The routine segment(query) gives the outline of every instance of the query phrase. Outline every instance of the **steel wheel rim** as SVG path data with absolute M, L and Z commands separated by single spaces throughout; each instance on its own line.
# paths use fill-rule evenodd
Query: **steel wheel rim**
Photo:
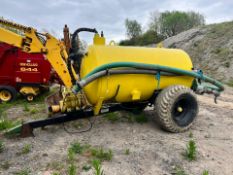
M 184 127 L 189 125 L 194 119 L 196 114 L 197 106 L 197 104 L 194 98 L 191 96 L 187 94 L 185 94 L 181 96 L 182 97 L 178 99 L 173 106 L 172 112 L 172 116 L 175 123 L 177 123 L 177 125 Z M 179 107 L 183 110 L 181 111 L 178 110 Z
M 10 101 L 12 97 L 12 95 L 9 91 L 5 90 L 2 90 L 0 93 L 0 99 L 5 102 Z
M 33 95 L 28 95 L 27 98 L 28 101 L 33 101 L 34 98 Z

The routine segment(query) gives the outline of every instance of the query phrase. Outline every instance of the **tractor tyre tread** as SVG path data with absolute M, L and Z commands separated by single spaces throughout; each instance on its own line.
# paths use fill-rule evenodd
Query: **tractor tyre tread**
M 195 99 L 196 101 L 196 96 L 194 92 L 189 88 L 182 85 L 173 85 L 175 86 L 170 86 L 162 91 L 158 96 L 155 102 L 155 109 L 156 115 L 162 128 L 170 132 L 176 133 L 181 132 L 183 132 L 189 129 L 192 125 L 194 121 L 197 117 L 195 117 L 193 121 L 189 124 L 186 126 L 182 127 L 176 124 L 172 117 L 172 108 L 177 98 L 182 94 L 188 94 L 192 95 Z M 197 116 L 198 110 L 198 106 L 197 109 L 196 114 Z

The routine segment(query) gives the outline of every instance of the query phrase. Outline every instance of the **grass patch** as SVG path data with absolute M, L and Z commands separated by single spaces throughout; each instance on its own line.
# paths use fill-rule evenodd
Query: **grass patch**
M 125 155 L 129 155 L 130 154 L 130 150 L 128 149 L 125 150 Z
M 83 170 L 86 172 L 90 170 L 91 169 L 91 165 L 85 165 L 82 167 L 82 171 Z
M 189 138 L 193 138 L 193 133 L 191 131 L 189 134 Z
M 75 175 L 77 170 L 76 166 L 74 165 L 75 155 L 78 154 L 86 157 L 89 158 L 94 158 L 94 159 L 91 166 L 87 164 L 82 167 L 82 170 L 86 171 L 86 172 L 90 170 L 92 166 L 93 166 L 96 175 L 103 175 L 103 170 L 101 170 L 101 162 L 106 160 L 108 161 L 112 160 L 113 154 L 112 155 L 112 150 L 104 150 L 103 148 L 99 148 L 91 147 L 90 145 L 86 144 L 83 145 L 78 142 L 73 142 L 68 149 L 68 153 L 67 153 L 69 164 L 68 171 L 68 175 Z M 88 159 L 89 162 L 90 159 Z
M 91 146 L 87 144 L 83 145 L 78 142 L 74 142 L 76 143 L 72 143 L 70 147 L 68 149 L 68 161 L 73 162 L 75 159 L 75 154 L 79 154 L 88 157 L 92 157 L 101 161 L 101 162 L 106 160 L 107 161 L 113 160 L 112 159 L 113 155 L 112 150 L 108 149 L 109 150 L 105 150 L 102 148 L 91 147 Z
M 68 175 L 76 175 L 77 171 L 77 168 L 73 163 L 69 165 L 68 170 Z
M 4 114 L 5 110 L 6 110 L 12 106 L 10 103 L 0 102 L 0 117 Z
M 148 121 L 148 120 L 144 114 L 142 112 L 141 114 L 135 115 L 135 120 L 136 122 L 141 124 L 149 122 Z
M 0 153 L 2 153 L 5 148 L 4 142 L 1 140 L 0 141 Z
M 174 173 L 173 171 L 172 175 L 188 175 L 184 170 L 182 167 L 178 166 L 177 165 L 174 169 Z
M 32 172 L 27 168 L 25 169 L 23 169 L 19 171 L 14 173 L 14 175 L 28 175 Z
M 24 103 L 23 106 L 23 111 L 25 112 L 29 112 L 30 110 L 28 106 L 28 103 Z
M 49 91 L 42 94 L 35 98 L 35 100 L 29 104 L 26 99 L 25 99 L 20 96 L 18 96 L 18 99 L 12 102 L 7 103 L 5 102 L 0 102 L 0 116 L 1 116 L 3 112 L 12 107 L 19 106 L 23 106 L 23 110 L 26 112 L 29 112 L 30 110 L 29 106 L 31 105 L 38 104 L 44 104 L 44 101 L 46 97 L 50 95 L 56 91 L 57 91 L 58 88 L 54 88 Z
M 18 100 L 11 102 L 8 103 L 4 102 L 0 102 L 0 116 L 8 109 L 12 107 L 14 107 L 18 105 L 22 106 L 23 104 L 23 106 L 28 103 L 26 100 L 22 99 L 18 99 Z
M 30 144 L 25 144 L 22 149 L 21 154 L 27 154 L 31 151 L 32 145 Z
M 186 147 L 186 151 L 185 156 L 187 159 L 191 161 L 196 160 L 197 150 L 196 144 L 194 140 L 190 140 L 187 145 Z
M 148 118 L 146 117 L 144 113 L 137 114 L 127 113 L 127 115 L 125 115 L 125 117 L 129 123 L 135 123 L 133 122 L 140 123 L 140 124 L 147 123 L 148 122 Z
M 119 113 L 113 112 L 109 113 L 108 113 L 104 115 L 104 119 L 105 118 L 112 123 L 114 123 L 118 121 L 119 121 L 120 118 L 118 114 Z
M 97 175 L 104 175 L 104 171 L 102 169 L 101 162 L 98 160 L 94 159 L 92 162 L 92 165 L 95 171 L 94 174 Z
M 73 149 L 69 148 L 68 151 L 68 161 L 73 162 L 75 158 L 75 153 Z
M 18 121 L 12 121 L 8 119 L 6 113 L 2 113 L 2 116 L 0 118 L 0 131 L 1 131 L 12 128 L 13 127 L 21 123 Z
M 136 122 L 135 121 L 134 115 L 131 113 L 127 112 L 125 116 L 124 114 L 124 118 L 128 121 L 126 122 L 132 123 Z
M 80 154 L 84 152 L 83 151 L 88 149 L 89 147 L 90 149 L 90 145 L 82 145 L 78 142 L 74 142 L 76 143 L 71 144 L 70 148 L 68 149 L 71 150 L 76 154 Z
M 231 51 L 228 49 L 230 48 L 222 47 L 223 48 L 219 47 L 217 48 L 215 48 L 212 52 L 215 54 L 216 58 L 223 60 L 227 59 L 228 58 Z
M 233 87 L 233 79 L 230 80 L 226 83 L 228 86 Z
M 209 171 L 205 170 L 204 170 L 202 174 L 203 175 L 209 175 Z
M 61 173 L 57 172 L 53 172 L 52 175 L 61 175 Z
M 92 148 L 91 151 L 92 156 L 93 156 L 102 162 L 102 161 L 106 160 L 108 161 L 112 160 L 113 154 L 112 155 L 112 150 L 108 149 L 110 150 L 104 150 L 103 148 L 99 148 L 95 149 L 97 148 Z
M 39 112 L 36 108 L 33 108 L 30 110 L 30 114 L 35 114 Z
M 212 38 L 221 38 L 223 36 L 230 36 L 228 37 L 232 36 L 231 34 L 232 26 L 233 28 L 233 23 L 231 22 L 222 22 L 224 23 L 214 24 L 208 25 L 209 28 L 209 26 L 211 27 L 210 30 L 207 35 L 208 36 Z
M 11 128 L 14 126 L 13 122 L 4 117 L 5 118 L 1 118 L 0 123 L 0 131 Z

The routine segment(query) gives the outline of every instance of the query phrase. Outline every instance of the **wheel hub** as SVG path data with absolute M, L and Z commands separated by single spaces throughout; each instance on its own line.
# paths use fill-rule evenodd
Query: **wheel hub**
M 177 106 L 177 111 L 181 113 L 182 111 L 183 113 L 183 108 L 179 106 L 178 108 Z
M 0 93 L 0 99 L 5 102 L 10 101 L 12 97 L 11 93 L 10 92 L 6 90 L 2 90 Z
M 33 95 L 28 95 L 27 98 L 27 100 L 31 102 L 31 100 L 32 102 L 34 98 Z
M 185 94 L 181 96 L 175 103 L 172 111 L 172 115 L 174 120 L 177 124 L 178 125 L 182 127 L 186 126 L 190 123 L 191 123 L 194 118 L 194 111 L 196 111 L 197 105 L 194 98 L 187 94 Z

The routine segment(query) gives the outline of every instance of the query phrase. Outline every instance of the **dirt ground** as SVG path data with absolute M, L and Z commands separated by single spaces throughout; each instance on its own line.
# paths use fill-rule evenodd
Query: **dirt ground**
M 105 175 L 161 175 L 178 174 L 177 167 L 184 170 L 187 174 L 200 175 L 207 169 L 210 175 L 233 175 L 233 89 L 228 88 L 218 100 L 218 104 L 214 104 L 212 96 L 198 96 L 200 104 L 198 118 L 190 130 L 183 133 L 174 134 L 163 131 L 154 120 L 153 113 L 150 109 L 146 110 L 143 114 L 148 118 L 148 122 L 142 124 L 135 122 L 117 121 L 113 123 L 105 118 L 101 117 L 96 118 L 92 129 L 88 132 L 71 134 L 65 131 L 62 125 L 46 127 L 44 130 L 40 129 L 35 130 L 35 137 L 25 138 L 5 138 L 1 136 L 5 144 L 5 148 L 0 155 L 0 175 L 15 174 L 25 169 L 30 169 L 30 174 L 37 175 L 51 174 L 55 171 L 65 175 L 68 167 L 67 158 L 67 150 L 71 143 L 76 142 L 83 144 L 89 144 L 95 147 L 101 147 L 112 150 L 113 156 L 112 160 L 108 161 L 103 161 L 102 166 Z M 190 138 L 191 133 L 197 145 L 197 159 L 194 161 L 188 161 L 183 155 L 186 149 L 187 144 Z M 21 117 L 27 120 L 30 118 L 36 118 L 29 114 L 24 113 L 22 107 L 15 106 L 7 111 L 8 117 L 13 118 Z M 93 170 L 86 171 L 82 170 L 83 165 L 88 163 L 87 158 L 77 155 L 75 163 L 78 167 L 78 174 L 85 175 L 89 175 L 93 174 Z M 32 146 L 29 152 L 24 154 L 20 152 L 27 143 Z M 40 106 L 33 106 L 41 111 L 34 115 L 41 117 L 46 115 L 44 110 L 40 110 Z M 82 130 L 89 126 L 87 122 L 80 126 Z M 78 131 L 73 125 L 67 129 L 74 131 Z M 126 150 L 128 150 L 129 154 L 125 154 Z

